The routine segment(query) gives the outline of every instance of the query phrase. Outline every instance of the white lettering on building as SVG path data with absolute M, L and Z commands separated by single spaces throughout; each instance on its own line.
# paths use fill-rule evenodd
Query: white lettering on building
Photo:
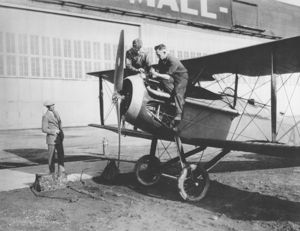
M 212 12 L 208 12 L 208 0 L 196 0 L 199 1 L 200 9 L 200 13 L 198 9 L 194 9 L 189 7 L 189 1 L 192 1 L 190 0 L 180 0 L 180 7 L 177 0 L 130 0 L 128 1 L 132 4 L 140 4 L 145 3 L 149 7 L 156 7 L 161 10 L 164 6 L 168 6 L 171 10 L 175 12 L 179 12 L 192 15 L 200 15 L 200 16 L 212 19 L 217 19 L 217 14 Z M 228 8 L 220 6 L 218 10 L 222 13 L 228 14 Z
M 188 7 L 188 0 L 181 0 L 181 12 L 194 15 L 198 15 L 198 10 L 193 9 L 189 8 Z
M 201 16 L 214 19 L 217 19 L 217 15 L 214 13 L 212 13 L 208 12 L 208 5 L 207 0 L 201 0 Z
M 179 10 L 176 0 L 160 0 L 158 3 L 157 8 L 159 8 L 159 9 L 163 7 L 165 5 L 170 7 L 172 11 L 180 12 L 179 11 Z
M 155 7 L 155 1 L 157 0 L 146 0 L 147 4 L 147 6 L 151 7 Z M 130 3 L 133 4 L 136 2 L 137 1 L 136 0 L 129 0 Z M 138 1 L 137 2 L 141 4 L 143 1 L 144 0 L 137 0 Z

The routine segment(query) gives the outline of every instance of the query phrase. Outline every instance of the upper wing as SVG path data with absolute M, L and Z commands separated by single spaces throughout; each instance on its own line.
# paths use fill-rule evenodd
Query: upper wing
M 274 69 L 274 73 L 278 74 L 282 74 L 300 72 L 300 36 L 290 38 L 261 44 L 248 47 L 210 55 L 197 58 L 182 60 L 182 62 L 188 70 L 191 83 L 195 83 L 198 81 L 209 80 L 213 74 L 228 73 L 235 73 L 250 76 L 271 75 L 272 60 L 273 58 Z
M 206 56 L 190 59 L 182 60 L 182 62 L 188 70 L 190 78 L 190 82 L 194 84 L 198 81 L 202 81 L 213 80 L 212 75 L 214 74 L 229 73 L 235 73 L 250 76 L 270 75 L 272 72 L 272 62 L 274 65 L 274 74 L 282 74 L 300 72 L 300 36 L 290 38 L 261 44 L 229 51 Z M 92 72 L 88 74 L 103 78 L 113 83 L 114 70 L 105 70 L 107 71 Z
M 114 82 L 114 74 L 115 70 L 107 70 L 103 71 L 91 72 L 87 73 L 87 74 L 95 76 L 99 78 L 101 77 L 108 81 L 112 83 Z

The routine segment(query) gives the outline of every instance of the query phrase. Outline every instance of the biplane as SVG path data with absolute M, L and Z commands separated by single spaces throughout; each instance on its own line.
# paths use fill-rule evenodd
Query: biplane
M 140 157 L 135 166 L 135 172 L 137 179 L 142 185 L 149 186 L 157 183 L 162 175 L 169 176 L 165 172 L 168 166 L 177 163 L 182 167 L 177 175 L 171 177 L 177 180 L 179 192 L 182 198 L 189 201 L 200 201 L 206 194 L 209 187 L 209 171 L 226 155 L 232 151 L 240 151 L 271 155 L 292 156 L 300 155 L 300 144 L 296 141 L 292 142 L 287 138 L 292 132 L 297 141 L 300 137 L 299 128 L 299 117 L 294 116 L 291 101 L 285 104 L 285 109 L 278 114 L 277 101 L 278 92 L 283 91 L 290 101 L 299 85 L 300 59 L 300 37 L 289 38 L 224 52 L 190 59 L 182 60 L 189 73 L 189 84 L 186 94 L 183 117 L 178 127 L 178 131 L 174 131 L 170 125 L 175 113 L 174 104 L 170 95 L 160 90 L 158 82 L 149 77 L 141 74 L 126 77 L 126 68 L 124 71 L 124 30 L 120 35 L 116 60 L 115 69 L 88 73 L 99 78 L 99 85 L 100 95 L 99 99 L 101 124 L 90 124 L 90 126 L 109 130 L 119 134 L 119 159 L 120 157 L 120 140 L 122 135 L 142 138 L 151 140 L 150 154 Z M 103 93 L 103 80 L 114 84 L 113 100 L 117 109 L 118 126 L 112 126 L 104 124 Z M 173 141 L 176 145 L 177 155 L 163 163 L 156 155 L 157 140 Z M 203 151 L 208 147 L 219 148 L 220 150 L 214 157 L 204 163 L 188 163 L 187 158 Z M 241 95 L 241 80 L 252 79 L 251 89 L 245 96 Z M 269 85 L 263 90 L 264 94 L 270 96 L 262 103 L 253 97 L 254 91 Z M 133 129 L 121 127 L 121 118 L 133 125 Z M 284 88 L 286 81 L 292 77 L 297 81 L 289 86 L 288 90 Z M 289 120 L 294 123 L 286 123 L 282 122 L 289 109 L 290 113 Z M 193 145 L 193 149 L 185 152 L 182 144 Z M 213 84 L 220 86 L 222 90 L 217 92 L 210 89 Z M 258 83 L 261 79 L 265 80 L 259 87 Z M 259 131 L 253 133 L 253 127 Z

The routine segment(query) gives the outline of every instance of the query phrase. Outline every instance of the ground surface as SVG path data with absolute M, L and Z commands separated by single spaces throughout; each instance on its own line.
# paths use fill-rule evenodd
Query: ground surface
M 67 188 L 54 191 L 39 193 L 32 192 L 29 187 L 4 192 L 0 192 L 0 230 L 90 230 L 127 230 L 131 231 L 150 230 L 218 230 L 222 231 L 261 230 L 300 230 L 300 159 L 289 159 L 236 152 L 225 157 L 210 173 L 211 183 L 207 196 L 199 202 L 183 202 L 178 194 L 176 181 L 164 177 L 156 186 L 144 187 L 139 185 L 131 171 L 120 174 L 118 180 L 113 184 L 107 184 L 98 177 L 88 180 L 69 183 Z M 133 154 L 139 148 L 130 146 L 125 148 L 128 154 Z M 70 145 L 65 148 L 71 152 L 73 143 L 79 142 L 78 137 L 72 143 L 70 135 Z M 65 166 L 72 166 L 74 172 L 79 162 L 70 162 Z M 96 150 L 97 146 L 85 141 L 87 144 Z M 100 160 L 102 168 L 106 161 Z M 6 164 L 15 162 L 6 159 Z M 22 171 L 29 172 L 34 170 L 25 170 L 23 165 Z M 131 159 L 137 159 L 137 156 L 131 155 Z M 144 149 L 150 148 L 142 143 Z M 81 144 L 82 151 L 86 148 Z M 29 160 L 34 163 L 34 158 Z M 200 157 L 194 157 L 193 161 Z

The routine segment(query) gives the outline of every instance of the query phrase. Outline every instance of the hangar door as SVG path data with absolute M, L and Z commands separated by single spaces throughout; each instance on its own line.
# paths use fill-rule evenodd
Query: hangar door
M 119 33 L 123 28 L 125 32 L 125 44 L 129 47 L 133 39 L 139 37 L 139 26 L 131 24 L 106 20 L 94 17 L 65 12 L 52 13 L 33 11 L 26 9 L 0 8 L 0 102 L 1 106 L 0 115 L 0 129 L 37 128 L 41 127 L 41 117 L 44 111 L 42 104 L 45 99 L 52 99 L 57 102 L 57 107 L 63 119 L 64 126 L 83 125 L 93 122 L 99 122 L 98 89 L 97 79 L 86 75 L 87 72 L 96 71 L 113 68 Z

